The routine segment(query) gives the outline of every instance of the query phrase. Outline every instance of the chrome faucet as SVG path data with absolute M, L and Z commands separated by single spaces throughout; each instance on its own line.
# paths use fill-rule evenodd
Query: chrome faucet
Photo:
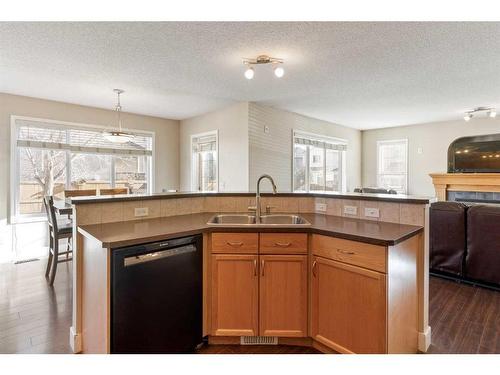
M 270 175 L 266 174 L 264 174 L 259 177 L 257 181 L 256 194 L 256 198 L 255 202 L 256 204 L 255 208 L 256 216 L 256 223 L 260 223 L 261 219 L 261 215 L 260 188 L 260 183 L 263 179 L 267 179 L 271 182 L 273 191 L 273 195 L 277 193 L 277 189 L 275 183 L 273 179 Z

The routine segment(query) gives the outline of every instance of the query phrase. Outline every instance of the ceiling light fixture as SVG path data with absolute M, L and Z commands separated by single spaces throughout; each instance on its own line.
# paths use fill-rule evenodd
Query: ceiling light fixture
M 473 116 L 479 113 L 486 113 L 486 116 L 490 118 L 494 118 L 497 116 L 497 112 L 495 108 L 489 107 L 477 107 L 472 110 L 465 112 L 464 119 L 466 122 L 470 121 Z
M 244 75 L 246 79 L 250 80 L 254 78 L 254 74 L 255 74 L 254 70 L 250 65 L 245 71 Z
M 115 143 L 126 143 L 130 141 L 134 138 L 133 134 L 122 131 L 121 112 L 122 109 L 120 101 L 120 95 L 125 91 L 121 89 L 115 89 L 113 90 L 117 95 L 117 104 L 115 110 L 118 114 L 118 130 L 112 130 L 103 132 L 103 137 L 109 141 Z
M 276 58 L 270 57 L 266 55 L 261 55 L 254 59 L 243 59 L 243 64 L 247 67 L 244 73 L 245 78 L 249 79 L 249 80 L 254 78 L 255 70 L 254 72 L 253 66 L 260 65 L 272 64 L 273 66 L 274 75 L 278 78 L 282 78 L 285 72 L 283 66 L 284 62 L 283 59 Z

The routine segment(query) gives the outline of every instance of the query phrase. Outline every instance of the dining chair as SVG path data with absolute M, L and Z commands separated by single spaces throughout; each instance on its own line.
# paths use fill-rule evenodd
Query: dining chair
M 129 189 L 126 187 L 122 188 L 117 188 L 101 189 L 99 190 L 99 194 L 102 195 L 112 195 L 125 194 L 129 194 Z
M 46 196 L 43 200 L 47 215 L 49 234 L 49 255 L 46 269 L 45 276 L 49 278 L 49 285 L 52 286 L 55 278 L 58 263 L 66 262 L 72 260 L 72 256 L 68 257 L 72 252 L 71 244 L 73 228 L 71 222 L 58 222 L 54 206 L 53 196 Z M 66 251 L 59 252 L 59 240 L 66 238 L 68 242 Z M 65 255 L 64 259 L 60 259 L 61 255 Z
M 64 190 L 65 199 L 66 198 L 70 197 L 85 196 L 94 196 L 97 194 L 97 190 L 95 189 L 89 189 L 79 190 L 76 189 L 72 190 Z

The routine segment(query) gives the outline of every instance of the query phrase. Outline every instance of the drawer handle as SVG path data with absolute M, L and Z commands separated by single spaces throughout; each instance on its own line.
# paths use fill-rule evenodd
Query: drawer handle
M 312 272 L 314 277 L 316 277 L 316 266 L 317 262 L 315 261 L 313 261 L 312 268 Z
M 337 253 L 338 252 L 342 254 L 349 255 L 355 255 L 356 253 L 352 251 L 348 251 L 339 249 L 337 249 Z
M 275 246 L 276 246 L 284 248 L 291 246 L 291 243 L 289 242 L 285 243 L 275 242 Z
M 243 245 L 243 242 L 232 242 L 226 241 L 226 244 L 234 247 L 238 247 Z

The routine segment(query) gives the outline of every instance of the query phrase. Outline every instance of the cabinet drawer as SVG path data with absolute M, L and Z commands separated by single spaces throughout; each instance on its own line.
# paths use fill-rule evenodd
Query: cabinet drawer
M 312 253 L 315 255 L 362 267 L 380 272 L 387 273 L 386 252 L 386 247 L 331 237 L 320 235 L 313 235 L 312 240 Z
M 260 253 L 269 254 L 307 254 L 307 233 L 260 233 Z
M 239 253 L 258 254 L 258 233 L 212 233 L 212 253 Z

